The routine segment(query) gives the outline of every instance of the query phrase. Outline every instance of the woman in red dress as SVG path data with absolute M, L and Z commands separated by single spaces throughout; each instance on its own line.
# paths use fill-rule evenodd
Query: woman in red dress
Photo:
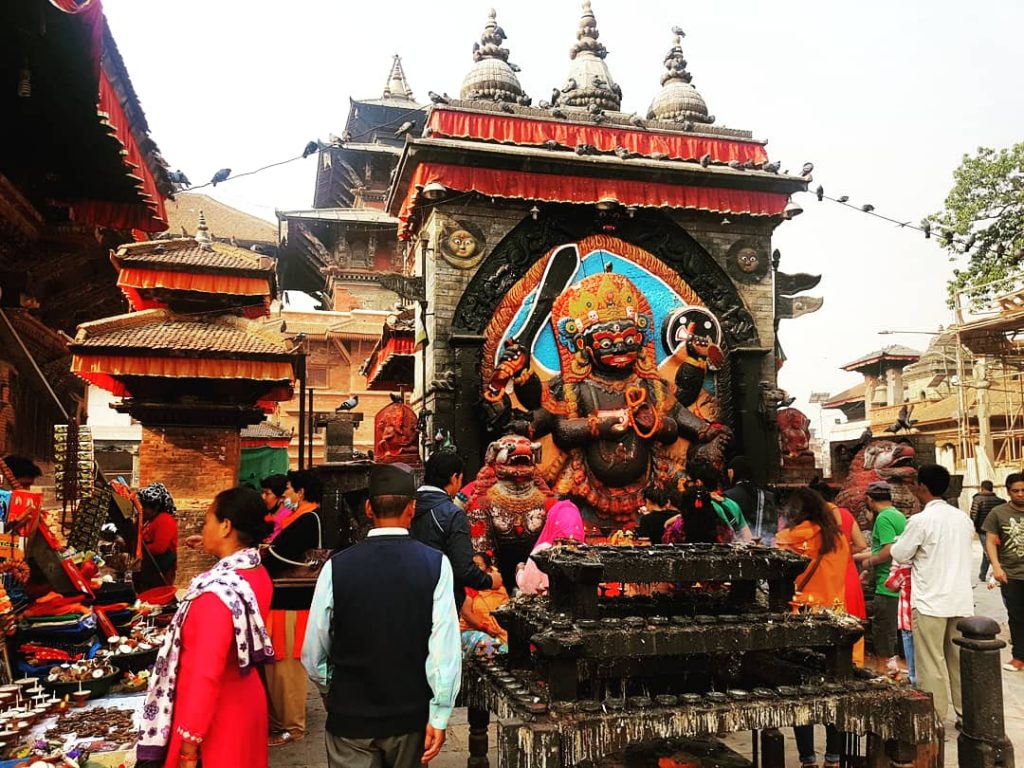
M 265 624 L 273 588 L 255 547 L 268 535 L 271 527 L 265 506 L 256 490 L 240 487 L 221 492 L 208 510 L 202 534 L 204 550 L 220 558 L 215 566 L 195 578 L 181 602 L 155 664 L 146 699 L 138 756 L 140 761 L 153 761 L 167 768 L 195 768 L 201 758 L 203 768 L 268 768 L 267 709 L 260 677 L 252 669 L 274 658 Z
M 141 572 L 135 576 L 135 587 L 139 593 L 158 587 L 174 585 L 176 577 L 178 541 L 178 530 L 174 500 L 166 487 L 161 483 L 153 483 L 137 491 L 137 496 L 143 515 L 142 537 L 147 553 L 143 557 Z

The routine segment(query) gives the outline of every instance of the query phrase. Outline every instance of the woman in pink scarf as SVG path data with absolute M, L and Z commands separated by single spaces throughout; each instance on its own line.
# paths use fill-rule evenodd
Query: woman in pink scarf
M 522 594 L 546 594 L 548 587 L 548 576 L 539 570 L 531 555 L 552 547 L 558 539 L 570 539 L 584 544 L 584 525 L 578 507 L 570 501 L 563 500 L 555 503 L 548 511 L 545 525 L 526 563 L 519 565 L 516 577 L 517 586 Z

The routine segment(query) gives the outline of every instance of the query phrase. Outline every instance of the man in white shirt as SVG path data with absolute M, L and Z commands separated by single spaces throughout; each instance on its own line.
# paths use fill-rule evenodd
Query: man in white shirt
M 952 641 L 958 634 L 956 625 L 960 618 L 973 615 L 971 544 L 975 533 L 973 524 L 965 513 L 945 502 L 941 496 L 949 489 L 950 473 L 938 464 L 919 468 L 914 493 L 924 506 L 921 512 L 910 518 L 903 533 L 892 546 L 891 556 L 894 561 L 911 564 L 911 591 L 912 626 L 918 687 L 932 694 L 936 712 L 944 721 L 948 712 L 950 693 L 958 722 L 962 712 L 959 649 Z

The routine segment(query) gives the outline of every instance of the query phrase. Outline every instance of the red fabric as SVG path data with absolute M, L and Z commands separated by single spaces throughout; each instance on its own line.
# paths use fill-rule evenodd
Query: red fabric
M 851 556 L 847 565 L 846 578 L 846 591 L 845 596 L 847 613 L 861 619 L 867 619 L 866 605 L 858 570 L 854 561 Z M 843 507 L 837 507 L 841 520 L 841 530 L 849 545 L 851 553 L 853 544 L 852 531 L 856 521 L 851 512 Z
M 762 163 L 768 159 L 764 146 L 759 142 L 666 133 L 627 128 L 577 124 L 561 121 L 490 114 L 471 113 L 434 108 L 428 121 L 432 137 L 466 138 L 520 145 L 543 146 L 545 142 L 553 140 L 563 147 L 572 149 L 581 144 L 589 144 L 604 152 L 611 152 L 618 146 L 645 156 L 662 153 L 673 159 L 696 160 L 708 153 L 714 162 L 725 163 L 732 161 Z
M 143 541 L 152 555 L 160 555 L 172 550 L 176 552 L 178 544 L 178 534 L 177 521 L 171 514 L 161 513 L 143 527 Z
M 487 196 L 518 199 L 592 204 L 603 198 L 613 197 L 626 206 L 682 208 L 761 216 L 776 216 L 782 214 L 789 199 L 787 195 L 780 193 L 691 186 L 652 182 L 616 180 L 469 167 L 435 163 L 421 163 L 414 172 L 399 213 L 399 237 L 406 240 L 409 236 L 409 219 L 418 201 L 418 189 L 436 181 L 451 190 L 462 192 L 473 191 Z
M 912 627 L 911 593 L 912 585 L 911 576 L 912 568 L 910 564 L 902 564 L 891 561 L 890 572 L 885 584 L 888 589 L 899 592 L 898 605 L 898 629 L 910 631 Z
M 415 340 L 412 334 L 403 333 L 393 335 L 372 352 L 373 358 L 372 362 L 368 369 L 365 377 L 367 381 L 372 382 L 392 355 L 406 355 L 414 353 Z
M 214 594 L 205 594 L 194 600 L 182 629 L 182 644 L 171 737 L 165 768 L 176 768 L 182 741 L 178 728 L 203 737 L 199 749 L 204 768 L 268 768 L 268 718 L 266 696 L 258 673 L 252 670 L 242 675 L 239 669 L 229 608 Z M 237 571 L 251 585 L 264 620 L 268 615 L 272 592 L 271 580 L 263 567 Z
M 120 142 L 124 150 L 123 158 L 126 174 L 136 180 L 140 199 L 139 203 L 117 203 L 106 201 L 78 201 L 70 208 L 73 220 L 119 229 L 133 229 L 148 232 L 159 232 L 167 229 L 167 218 L 163 198 L 135 140 L 130 124 L 107 74 L 101 69 L 99 74 L 98 115 L 109 127 L 113 136 Z

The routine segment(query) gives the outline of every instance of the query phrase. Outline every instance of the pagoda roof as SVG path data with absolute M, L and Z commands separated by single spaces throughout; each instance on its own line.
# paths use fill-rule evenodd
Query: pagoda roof
M 901 345 L 891 345 L 869 353 L 847 364 L 841 366 L 843 370 L 854 372 L 863 372 L 865 368 L 877 370 L 889 363 L 896 364 L 903 363 L 904 365 L 918 361 L 923 353 L 917 350 Z
M 402 388 L 411 388 L 414 382 L 415 362 L 415 310 L 409 309 L 390 315 L 385 322 L 380 337 L 359 370 L 367 378 L 367 389 L 374 391 L 391 391 Z
M 266 276 L 272 280 L 276 268 L 275 259 L 247 249 L 220 242 L 201 243 L 193 237 L 164 240 L 156 240 L 123 245 L 114 252 L 111 258 L 115 266 L 120 269 L 146 266 L 172 271 L 226 274 L 233 273 L 255 276 Z
M 165 309 L 151 309 L 81 324 L 70 348 L 75 354 L 109 352 L 127 355 L 135 353 L 153 356 L 174 356 L 224 358 L 290 359 L 291 352 L 280 335 L 272 331 L 264 324 L 229 315 L 201 317 L 177 314 Z
M 242 440 L 273 440 L 290 439 L 292 436 L 292 430 L 286 429 L 280 426 L 266 422 L 261 422 L 246 427 L 241 430 L 240 436 Z
M 250 243 L 277 244 L 277 228 L 273 222 L 247 213 L 201 193 L 181 192 L 174 200 L 165 202 L 169 232 L 186 237 L 195 235 L 199 212 L 203 212 L 212 237 L 226 240 L 231 238 Z
M 865 396 L 865 386 L 862 381 L 854 386 L 847 389 L 835 395 L 831 396 L 828 400 L 821 404 L 821 409 L 841 409 L 843 406 L 858 402 L 863 403 Z

